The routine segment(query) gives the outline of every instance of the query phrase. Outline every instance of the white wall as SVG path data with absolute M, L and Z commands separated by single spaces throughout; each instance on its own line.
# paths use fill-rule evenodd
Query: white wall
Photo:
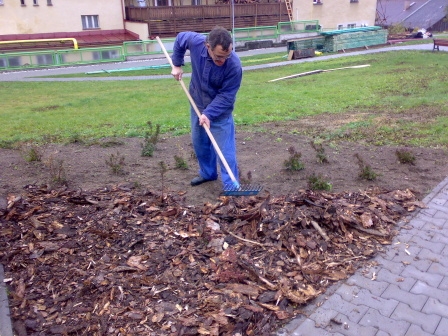
M 313 0 L 294 0 L 293 5 L 293 14 L 294 20 L 318 20 L 323 29 L 329 30 L 333 29 L 337 29 L 338 25 L 343 25 L 346 29 L 348 24 L 355 24 L 358 28 L 362 25 L 371 26 L 375 25 L 376 5 L 377 0 L 361 0 L 351 3 L 350 0 L 323 0 L 321 5 L 313 3 Z
M 19 0 L 3 0 L 4 4 L 0 8 L 0 35 L 15 34 L 30 34 L 64 32 L 79 32 L 83 30 L 81 15 L 99 15 L 99 28 L 103 30 L 124 29 L 122 0 L 51 0 L 52 6 L 47 5 L 47 0 L 38 0 L 38 5 L 33 5 L 33 0 L 25 0 L 25 6 L 21 5 Z

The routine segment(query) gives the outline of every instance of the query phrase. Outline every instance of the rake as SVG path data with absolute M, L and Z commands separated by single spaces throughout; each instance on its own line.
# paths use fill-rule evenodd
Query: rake
M 261 191 L 262 187 L 253 185 L 242 185 L 238 182 L 230 168 L 220 149 L 209 128 L 206 124 L 202 124 L 207 134 L 213 145 L 215 150 L 224 166 L 232 181 L 232 184 L 225 184 L 221 195 L 226 196 L 246 196 L 257 195 Z M 200 117 L 201 113 L 197 107 L 186 86 L 182 78 L 179 81 L 186 95 L 189 100 L 191 105 L 195 111 L 198 117 Z M 174 66 L 170 57 L 160 38 L 157 36 L 156 38 L 165 56 L 173 69 Z

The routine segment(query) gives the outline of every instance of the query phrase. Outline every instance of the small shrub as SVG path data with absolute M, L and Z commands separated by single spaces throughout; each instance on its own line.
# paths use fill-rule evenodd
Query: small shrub
M 355 154 L 355 156 L 358 160 L 358 163 L 360 170 L 358 177 L 359 175 L 359 178 L 371 181 L 376 179 L 378 175 L 379 174 L 375 173 L 370 165 L 366 164 L 359 154 Z
M 151 122 L 149 120 L 147 123 L 149 129 L 145 134 L 144 142 L 142 146 L 142 150 L 141 155 L 145 157 L 152 157 L 158 141 L 160 132 L 160 125 L 156 125 L 155 130 Z
M 322 190 L 331 191 L 332 189 L 332 184 L 321 175 L 320 174 L 316 176 L 315 174 L 314 174 L 309 177 L 308 178 L 308 185 L 309 189 L 314 190 Z
M 284 166 L 287 170 L 296 171 L 304 169 L 304 164 L 300 161 L 301 155 L 301 153 L 297 152 L 293 146 L 292 146 L 288 148 L 288 152 L 290 153 L 290 158 L 284 161 Z
M 49 168 L 51 181 L 54 183 L 62 185 L 66 184 L 67 182 L 66 174 L 64 166 L 63 161 L 62 159 L 56 159 L 52 156 L 50 156 L 48 160 L 47 160 L 45 164 Z
M 405 26 L 403 24 L 399 23 L 398 24 L 392 25 L 388 27 L 388 33 L 391 34 L 396 34 L 405 33 L 407 30 Z
M 176 155 L 174 156 L 175 162 L 175 168 L 178 169 L 186 170 L 188 169 L 188 165 L 184 158 Z
M 23 154 L 25 161 L 30 162 L 40 162 L 42 159 L 42 155 L 41 151 L 37 145 L 33 144 L 29 144 L 22 147 Z
M 329 162 L 326 156 L 324 147 L 323 146 L 321 143 L 317 143 L 313 141 L 310 142 L 310 143 L 312 147 L 316 152 L 317 159 L 319 163 L 327 163 Z
M 67 142 L 69 144 L 84 144 L 85 142 L 81 135 L 77 133 L 73 133 L 68 137 Z
M 124 173 L 125 158 L 119 154 L 119 152 L 116 153 L 118 154 L 111 154 L 107 160 L 106 158 L 106 165 L 108 165 L 110 169 L 112 174 L 117 175 L 123 175 Z
M 411 152 L 408 150 L 401 150 L 397 149 L 396 151 L 396 155 L 398 159 L 401 164 L 409 164 L 414 165 L 415 163 L 415 157 L 412 152 Z
M 0 140 L 0 148 L 5 149 L 13 149 L 14 147 L 14 141 L 10 141 Z

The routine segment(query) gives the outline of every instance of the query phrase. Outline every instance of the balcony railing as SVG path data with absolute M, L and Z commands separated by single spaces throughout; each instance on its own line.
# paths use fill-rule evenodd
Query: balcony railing
M 231 4 L 222 4 L 191 6 L 168 6 L 146 7 L 137 7 L 133 5 L 125 6 L 126 20 L 131 21 L 146 22 L 148 26 L 149 35 L 157 35 L 163 37 L 171 37 L 182 31 L 190 30 L 200 32 L 207 32 L 217 25 L 222 26 L 230 30 L 232 27 L 232 22 L 234 19 L 234 28 L 241 28 L 263 26 L 274 26 L 279 22 L 289 21 L 287 10 L 284 2 L 272 2 L 270 3 L 247 3 L 243 4 L 239 3 L 234 3 L 234 18 L 232 18 L 232 8 Z

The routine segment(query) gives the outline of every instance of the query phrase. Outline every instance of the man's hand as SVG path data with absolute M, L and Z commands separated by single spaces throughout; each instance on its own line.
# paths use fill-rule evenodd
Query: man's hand
M 182 79 L 183 70 L 182 67 L 173 66 L 172 69 L 171 73 L 176 80 L 179 81 Z
M 202 114 L 199 119 L 199 122 L 200 126 L 203 126 L 205 123 L 209 129 L 210 127 L 210 121 L 206 115 Z

